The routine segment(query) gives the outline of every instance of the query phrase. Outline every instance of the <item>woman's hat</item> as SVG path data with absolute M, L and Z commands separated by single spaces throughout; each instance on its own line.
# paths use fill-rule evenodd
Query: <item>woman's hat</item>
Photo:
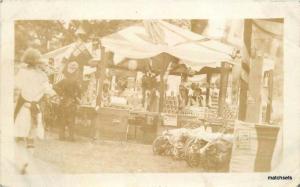
M 24 53 L 22 59 L 23 62 L 30 65 L 36 65 L 42 62 L 41 58 L 41 54 L 39 50 L 31 48 L 28 48 Z

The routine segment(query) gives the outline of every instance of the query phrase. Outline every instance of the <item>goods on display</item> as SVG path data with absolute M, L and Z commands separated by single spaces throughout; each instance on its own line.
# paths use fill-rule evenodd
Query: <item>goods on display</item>
M 233 138 L 233 134 L 225 134 L 225 131 L 221 133 L 215 133 L 206 131 L 204 127 L 198 127 L 200 128 L 192 129 L 182 128 L 164 131 L 161 136 L 159 136 L 154 140 L 153 145 L 153 152 L 154 154 L 170 156 L 175 159 L 185 159 L 189 166 L 194 167 L 200 167 L 207 171 L 224 171 L 228 170 L 231 153 Z
M 88 106 L 96 106 L 97 92 L 97 80 L 94 73 L 89 75 L 89 79 L 87 81 L 87 88 L 83 94 L 82 93 L 81 101 L 81 105 Z

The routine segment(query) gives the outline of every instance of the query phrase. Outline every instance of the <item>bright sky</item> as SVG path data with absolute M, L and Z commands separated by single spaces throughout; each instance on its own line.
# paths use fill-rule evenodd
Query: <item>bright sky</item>
M 226 21 L 227 20 L 219 19 L 211 19 L 213 20 L 209 20 L 207 32 L 207 35 L 214 38 L 219 38 L 223 37 L 225 31 Z

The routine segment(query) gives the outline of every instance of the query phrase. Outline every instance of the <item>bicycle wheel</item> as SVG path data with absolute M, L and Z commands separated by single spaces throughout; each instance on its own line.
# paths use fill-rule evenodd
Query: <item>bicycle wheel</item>
M 152 146 L 152 150 L 154 154 L 162 155 L 163 153 L 164 151 L 165 153 L 164 147 L 166 147 L 162 145 L 164 145 L 166 140 L 165 139 L 163 136 L 158 136 L 153 142 Z

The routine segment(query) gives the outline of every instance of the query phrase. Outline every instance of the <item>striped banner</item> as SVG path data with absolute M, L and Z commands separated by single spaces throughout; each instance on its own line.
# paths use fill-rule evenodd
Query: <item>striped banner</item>
M 230 166 L 230 172 L 266 172 L 271 171 L 271 164 L 272 160 L 278 133 L 279 129 L 279 126 L 266 125 L 236 121 L 234 128 L 234 140 L 233 144 L 231 161 Z

